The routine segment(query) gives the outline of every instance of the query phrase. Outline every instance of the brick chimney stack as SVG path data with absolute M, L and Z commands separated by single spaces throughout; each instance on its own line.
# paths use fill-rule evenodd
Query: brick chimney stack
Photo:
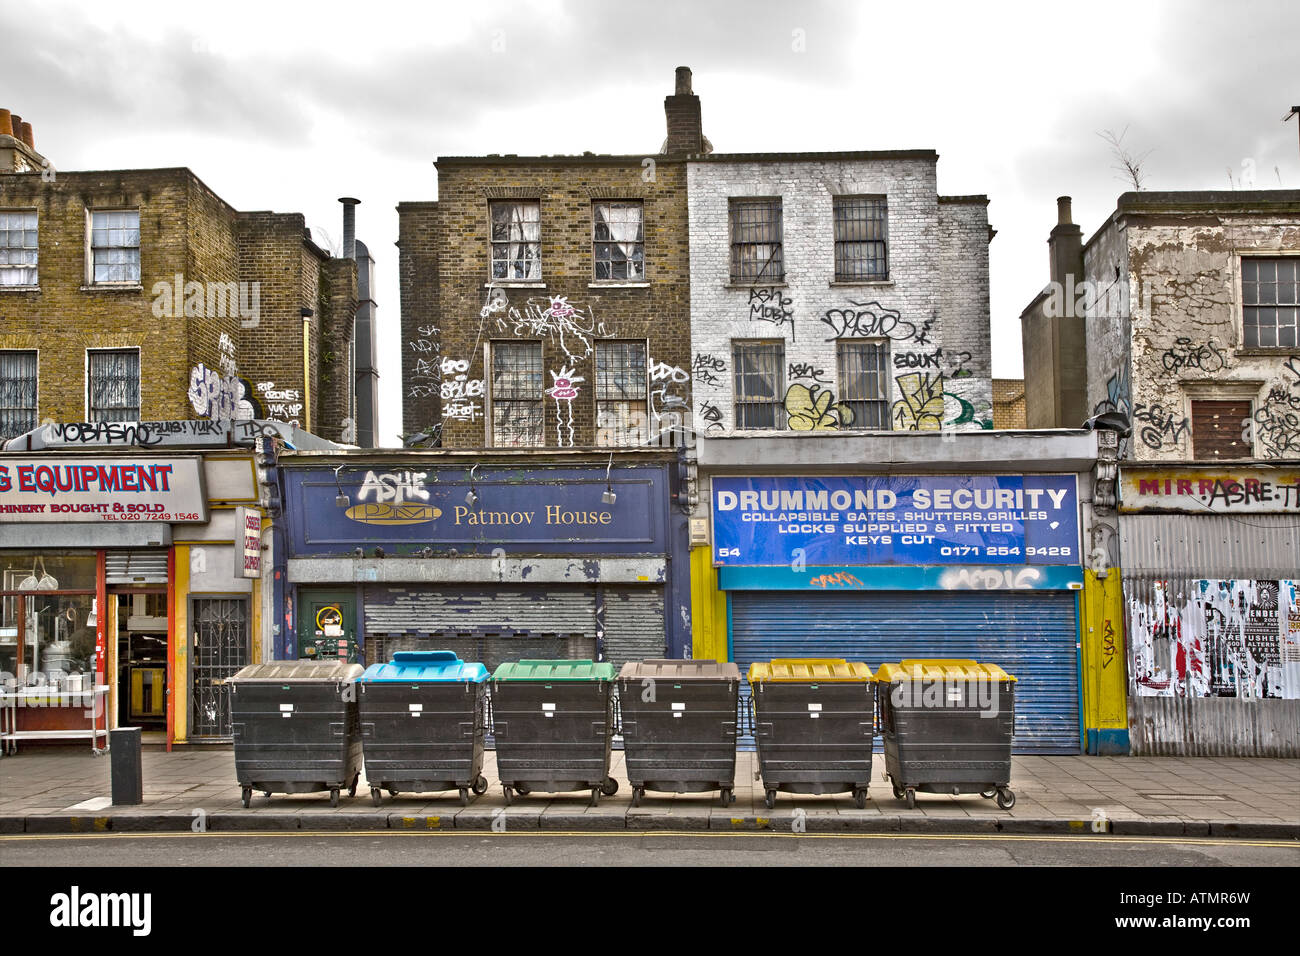
M 690 68 L 685 66 L 676 68 L 675 94 L 665 98 L 665 110 L 667 121 L 667 141 L 665 149 L 667 154 L 683 153 L 699 154 L 704 152 L 700 98 L 692 92 L 692 74 Z
M 1049 234 L 1050 279 L 1064 288 L 1067 287 L 1067 276 L 1074 275 L 1076 283 L 1083 280 L 1082 237 L 1081 227 L 1072 222 L 1072 202 L 1070 196 L 1062 196 L 1057 198 L 1058 212 L 1058 222 Z

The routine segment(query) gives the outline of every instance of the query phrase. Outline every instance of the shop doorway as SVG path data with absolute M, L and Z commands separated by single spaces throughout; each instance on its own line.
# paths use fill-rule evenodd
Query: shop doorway
M 169 679 L 167 594 L 165 590 L 134 590 L 115 592 L 117 610 L 116 687 L 118 727 L 139 726 L 148 734 L 165 733 Z
M 338 661 L 357 662 L 359 652 L 356 628 L 356 591 L 317 591 L 303 590 L 299 594 L 298 633 L 300 658 Z
M 196 739 L 218 741 L 231 739 L 232 733 L 228 678 L 248 664 L 250 655 L 249 602 L 245 597 L 214 598 L 195 598 L 192 603 L 191 654 L 192 691 L 191 736 Z

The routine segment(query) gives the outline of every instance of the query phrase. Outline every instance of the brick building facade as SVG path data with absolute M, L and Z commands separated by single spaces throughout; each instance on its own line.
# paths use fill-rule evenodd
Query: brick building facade
M 689 285 L 685 153 L 650 156 L 442 157 L 437 161 L 438 201 L 399 204 L 404 410 L 404 432 L 447 447 L 534 447 L 674 445 L 683 439 L 675 425 L 689 421 Z M 670 120 L 679 101 L 693 101 L 698 135 L 698 99 L 688 92 L 666 98 Z
M 49 173 L 27 158 L 0 172 L 0 230 L 11 255 L 0 267 L 0 436 L 10 438 L 44 422 L 100 422 L 205 418 L 269 418 L 295 423 L 328 438 L 340 438 L 353 401 L 347 358 L 356 298 L 355 263 L 331 257 L 311 241 L 302 215 L 236 211 L 186 168 Z

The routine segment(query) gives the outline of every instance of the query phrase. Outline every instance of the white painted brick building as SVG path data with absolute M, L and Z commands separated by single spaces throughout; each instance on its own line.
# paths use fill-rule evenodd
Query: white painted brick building
M 936 188 L 937 154 L 931 151 L 709 155 L 688 164 L 692 351 L 695 427 L 704 437 L 762 430 L 932 430 L 992 428 L 987 199 L 983 196 L 939 197 Z

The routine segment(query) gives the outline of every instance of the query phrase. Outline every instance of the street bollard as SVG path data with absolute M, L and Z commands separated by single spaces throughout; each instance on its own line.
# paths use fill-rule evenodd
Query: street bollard
M 142 749 L 142 728 L 130 727 L 110 730 L 111 789 L 113 806 L 143 804 Z

